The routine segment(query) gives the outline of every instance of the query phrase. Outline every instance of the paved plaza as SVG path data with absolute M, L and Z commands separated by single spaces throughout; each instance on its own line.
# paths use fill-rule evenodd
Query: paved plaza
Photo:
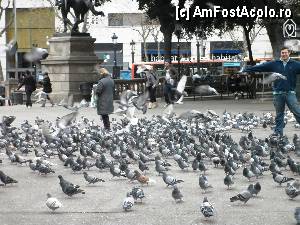
M 238 169 L 232 189 L 228 190 L 223 182 L 224 176 L 223 167 L 215 168 L 209 160 L 204 160 L 209 167 L 207 174 L 209 182 L 214 188 L 204 195 L 198 184 L 199 171 L 193 172 L 191 168 L 187 171 L 180 170 L 171 156 L 168 161 L 172 163 L 170 172 L 175 178 L 185 180 L 178 185 L 184 197 L 184 202 L 176 204 L 171 195 L 172 187 L 167 187 L 154 169 L 155 165 L 153 162 L 149 163 L 150 170 L 146 175 L 157 182 L 142 187 L 146 196 L 142 203 L 135 204 L 132 211 L 124 212 L 122 208 L 122 202 L 128 191 L 139 183 L 130 183 L 127 178 L 112 178 L 108 170 L 99 171 L 96 167 L 91 168 L 89 173 L 105 180 L 105 182 L 92 185 L 87 185 L 81 172 L 73 173 L 70 169 L 66 169 L 57 158 L 49 159 L 54 165 L 55 174 L 40 175 L 30 170 L 28 166 L 11 164 L 6 155 L 4 149 L 0 149 L 0 158 L 4 161 L 0 165 L 0 169 L 20 182 L 17 184 L 0 187 L 0 225 L 40 225 L 71 224 L 75 225 L 84 224 L 103 224 L 108 225 L 112 224 L 149 225 L 178 225 L 207 224 L 230 225 L 291 225 L 296 224 L 294 217 L 294 209 L 300 205 L 300 198 L 291 201 L 285 193 L 285 184 L 281 186 L 275 184 L 269 171 L 265 172 L 263 177 L 257 180 L 261 183 L 262 189 L 258 196 L 252 198 L 245 204 L 238 202 L 231 203 L 229 198 L 246 189 L 249 184 L 248 180 L 242 176 L 242 168 Z M 243 99 L 236 101 L 232 99 L 220 100 L 207 98 L 194 101 L 189 99 L 182 105 L 175 105 L 174 110 L 177 115 L 189 109 L 194 109 L 203 112 L 211 108 L 220 115 L 226 110 L 232 113 L 252 112 L 260 116 L 268 111 L 274 113 L 273 105 L 271 100 L 266 101 Z M 35 103 L 31 109 L 27 109 L 24 105 L 8 106 L 0 107 L 0 116 L 13 114 L 16 118 L 12 125 L 18 127 L 26 119 L 32 124 L 37 117 L 54 122 L 57 117 L 67 114 L 69 110 L 58 106 L 42 108 Z M 86 195 L 78 195 L 71 197 L 66 196 L 62 191 L 59 185 L 58 175 L 62 175 L 67 180 L 79 185 L 86 191 Z M 216 209 L 216 215 L 210 219 L 204 219 L 199 209 L 205 195 Z M 45 206 L 46 198 L 46 193 L 50 193 L 62 202 L 63 207 L 53 213 Z M 79 117 L 84 116 L 102 126 L 95 109 L 91 108 L 84 108 L 80 110 Z M 260 127 L 253 130 L 254 136 L 261 138 L 266 137 L 272 133 L 271 128 L 264 129 Z M 293 123 L 288 123 L 285 132 L 291 142 L 293 134 L 300 134 L 300 129 L 294 128 Z M 162 114 L 164 102 L 159 102 L 159 108 L 148 110 L 146 115 L 149 119 L 153 114 Z M 241 135 L 246 135 L 239 130 L 229 131 L 234 140 L 238 141 Z M 289 177 L 296 177 L 288 170 L 282 172 Z M 30 153 L 24 158 L 34 158 L 34 154 Z M 300 161 L 293 153 L 292 156 L 296 161 Z M 132 168 L 138 168 L 137 164 L 133 164 Z M 268 163 L 270 159 L 264 158 Z M 143 117 L 139 113 L 138 117 Z

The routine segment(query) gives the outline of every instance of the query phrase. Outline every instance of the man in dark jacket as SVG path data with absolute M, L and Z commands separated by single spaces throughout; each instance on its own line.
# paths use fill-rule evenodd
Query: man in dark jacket
M 276 110 L 276 118 L 275 120 L 276 124 L 275 128 L 274 135 L 283 135 L 284 121 L 284 117 L 285 105 L 287 105 L 290 110 L 294 115 L 297 122 L 300 124 L 300 106 L 297 101 L 296 94 L 296 75 L 300 73 L 300 62 L 293 60 L 289 57 L 290 53 L 288 48 L 281 48 L 281 56 L 280 60 L 276 60 L 251 67 L 244 70 L 243 72 L 276 72 L 283 75 L 288 79 L 279 79 L 274 81 L 273 88 L 273 103 Z
M 164 90 L 164 94 L 166 105 L 173 104 L 175 99 L 173 90 L 176 86 L 175 84 L 175 80 L 177 76 L 177 72 L 173 65 L 166 61 L 164 70 L 166 73 L 164 87 L 163 92 Z
M 18 90 L 24 85 L 25 85 L 26 101 L 26 106 L 27 108 L 31 108 L 32 106 L 31 98 L 32 92 L 34 92 L 36 89 L 36 81 L 33 76 L 32 77 L 29 71 L 28 72 L 27 70 L 25 75 L 23 75 L 23 78 L 17 89 Z
M 97 115 L 101 115 L 105 129 L 109 131 L 110 130 L 110 126 L 109 115 L 110 114 L 114 111 L 113 101 L 114 91 L 114 81 L 111 77 L 111 76 L 107 70 L 103 68 L 102 68 L 98 70 L 98 71 L 101 77 L 97 85 L 94 87 L 94 91 L 97 96 L 97 101 L 96 105 L 97 109 Z
M 39 83 L 43 85 L 43 91 L 46 95 L 46 97 L 50 102 L 53 108 L 54 104 L 54 103 L 51 98 L 50 100 L 49 94 L 52 92 L 52 85 L 49 77 L 47 72 L 44 72 L 44 76 L 43 80 L 39 82 Z M 46 98 L 42 103 L 41 107 L 45 107 L 46 102 Z

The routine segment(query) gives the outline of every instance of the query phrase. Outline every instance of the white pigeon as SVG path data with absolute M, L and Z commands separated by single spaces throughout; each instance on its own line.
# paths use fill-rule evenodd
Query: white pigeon
M 36 101 L 36 103 L 43 102 L 41 101 L 46 101 L 47 95 L 46 93 L 41 90 L 40 89 L 37 93 L 36 95 L 35 93 L 35 97 L 39 97 L 38 98 Z
M 41 48 L 36 47 L 31 49 L 31 52 L 26 53 L 24 56 L 25 60 L 29 62 L 38 62 L 43 59 L 47 58 L 48 54 L 49 55 L 47 50 L 42 48 Z
M 127 196 L 124 200 L 122 206 L 125 211 L 131 210 L 134 204 L 134 199 L 132 195 L 130 194 L 132 193 L 127 193 Z
M 280 79 L 287 80 L 286 76 L 283 75 L 279 73 L 272 73 L 272 74 L 265 78 L 263 82 L 264 84 L 268 84 Z
M 208 95 L 213 94 L 217 95 L 220 94 L 216 91 L 217 90 L 209 85 L 199 85 L 201 86 L 196 86 L 195 88 L 195 92 L 202 95 Z
M 61 208 L 63 206 L 61 202 L 57 199 L 51 196 L 51 194 L 47 193 L 47 197 L 46 206 L 53 211 L 55 211 L 57 209 Z
M 202 205 L 201 203 L 200 210 L 201 212 L 206 218 L 214 216 L 214 208 L 212 204 L 208 202 L 207 196 L 206 198 L 205 196 Z
M 16 55 L 15 54 L 18 49 L 18 45 L 16 41 L 17 40 L 12 39 L 14 40 L 12 40 L 5 46 L 5 50 L 8 54 L 10 56 Z
M 300 40 L 294 39 L 290 39 L 285 41 L 284 42 L 284 46 L 288 48 L 293 51 L 298 52 L 300 51 Z

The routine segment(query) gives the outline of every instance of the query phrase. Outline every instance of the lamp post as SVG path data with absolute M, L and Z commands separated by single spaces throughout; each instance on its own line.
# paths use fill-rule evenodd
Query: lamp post
M 131 49 L 132 63 L 133 65 L 134 61 L 135 47 L 135 45 L 136 43 L 132 40 L 130 43 Z
M 205 57 L 206 53 L 205 54 L 206 48 L 206 42 L 207 41 L 203 40 L 203 44 L 202 53 L 202 57 Z
M 175 32 L 174 32 L 177 37 L 177 53 L 178 69 L 178 75 L 177 80 L 181 77 L 180 58 L 180 39 L 182 27 L 182 25 L 178 23 L 176 23 L 175 26 Z
M 112 37 L 111 37 L 113 45 L 114 55 L 114 59 L 113 74 L 113 78 L 116 78 L 117 74 L 117 61 L 116 52 L 117 40 L 118 38 L 114 32 Z
M 16 4 L 16 0 L 13 0 L 13 4 L 14 18 L 14 38 L 17 43 L 17 15 Z M 18 50 L 16 50 L 15 55 L 15 78 L 18 79 Z
M 196 36 L 197 44 L 196 42 L 197 50 L 197 74 L 200 75 L 200 42 L 199 44 L 200 36 L 200 32 L 199 28 L 197 28 L 195 34 L 196 32 Z

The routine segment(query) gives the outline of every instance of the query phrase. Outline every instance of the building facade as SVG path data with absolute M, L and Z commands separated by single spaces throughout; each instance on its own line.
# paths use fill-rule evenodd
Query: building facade
M 138 3 L 131 0 L 113 0 L 96 9 L 105 12 L 105 17 L 97 17 L 89 13 L 86 25 L 88 31 L 92 37 L 96 38 L 95 47 L 95 52 L 99 59 L 103 60 L 103 65 L 111 71 L 114 64 L 114 54 L 116 51 L 116 62 L 120 69 L 127 69 L 131 67 L 132 61 L 138 62 L 147 60 L 150 61 L 156 61 L 163 60 L 164 50 L 162 33 L 159 32 L 159 25 L 153 22 L 150 26 L 146 26 L 144 13 L 138 10 Z M 47 48 L 47 39 L 52 37 L 53 33 L 62 31 L 63 26 L 60 14 L 54 7 L 55 0 L 15 0 L 17 9 L 17 39 L 19 48 L 18 61 L 18 67 L 20 72 L 27 68 L 34 71 L 34 65 L 30 65 L 23 60 L 23 55 L 30 50 L 32 46 Z M 201 59 L 229 59 L 238 54 L 242 53 L 241 48 L 236 44 L 240 45 L 243 38 L 242 32 L 236 32 L 234 42 L 229 34 L 221 36 L 215 35 L 201 42 L 200 51 Z M 174 34 L 172 41 L 172 47 L 171 54 L 173 60 L 177 60 L 178 50 L 182 60 L 197 60 L 197 42 L 195 36 L 191 39 L 180 38 L 179 43 L 177 38 Z M 254 57 L 260 58 L 267 57 L 272 57 L 272 49 L 266 32 L 263 28 L 256 38 L 252 46 Z M 0 57 L 3 73 L 5 78 L 13 76 L 15 69 L 14 58 L 9 56 L 1 50 Z M 13 23 L 0 39 L 0 46 L 2 47 L 12 39 L 14 38 L 14 27 Z M 0 28 L 5 27 L 12 17 L 12 4 L 0 21 Z M 114 33 L 117 37 L 117 44 L 113 44 L 112 39 Z

